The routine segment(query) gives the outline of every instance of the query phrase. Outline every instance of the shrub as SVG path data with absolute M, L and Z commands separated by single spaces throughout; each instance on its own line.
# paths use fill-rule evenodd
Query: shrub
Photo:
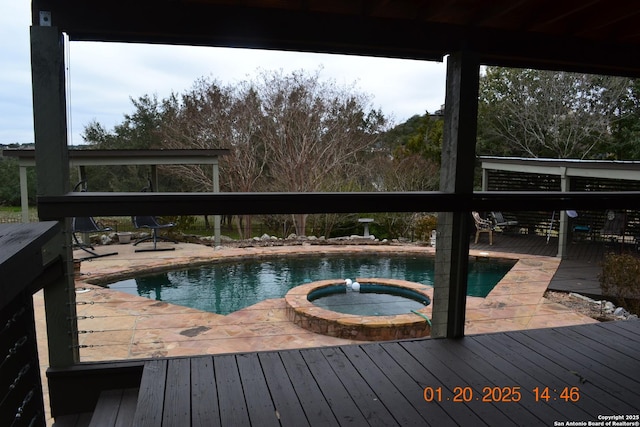
M 640 314 L 640 259 L 630 254 L 607 254 L 602 265 L 602 272 L 599 278 L 603 295 L 611 297 L 616 299 L 617 303 L 631 313 Z
M 417 219 L 415 225 L 415 234 L 417 239 L 423 241 L 428 241 L 430 238 L 432 230 L 435 230 L 437 226 L 437 216 L 431 214 L 427 214 Z
M 194 216 L 182 215 L 184 216 L 163 216 L 158 218 L 159 222 L 164 223 L 168 223 L 170 222 L 176 224 L 175 227 L 165 230 L 170 237 L 175 239 L 179 239 L 181 235 L 185 233 L 194 228 L 194 227 L 198 219 Z

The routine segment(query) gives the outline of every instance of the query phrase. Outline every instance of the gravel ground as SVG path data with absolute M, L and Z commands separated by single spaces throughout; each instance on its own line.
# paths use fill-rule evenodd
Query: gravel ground
M 564 292 L 547 291 L 545 294 L 545 298 L 557 303 L 561 304 L 575 311 L 600 321 L 605 321 L 618 320 L 612 313 L 606 313 L 601 310 L 600 304 L 594 303 L 579 297 L 574 296 Z

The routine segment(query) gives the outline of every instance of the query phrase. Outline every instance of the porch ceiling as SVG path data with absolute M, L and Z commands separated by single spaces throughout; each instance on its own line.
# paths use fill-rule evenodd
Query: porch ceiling
M 33 0 L 33 24 L 40 25 L 40 11 L 51 12 L 51 24 L 68 33 L 71 40 L 138 42 L 259 48 L 439 60 L 448 53 L 462 49 L 477 52 L 483 64 L 569 70 L 596 73 L 640 76 L 640 28 L 637 24 L 640 8 L 628 0 L 557 1 L 553 0 L 494 0 L 490 2 L 471 0 L 429 1 L 419 0 L 238 0 L 117 0 L 88 2 L 84 0 Z

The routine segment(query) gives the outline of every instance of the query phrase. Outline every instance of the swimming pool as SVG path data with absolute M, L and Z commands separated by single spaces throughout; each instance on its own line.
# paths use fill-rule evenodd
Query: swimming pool
M 320 256 L 287 256 L 215 262 L 195 268 L 170 271 L 137 277 L 109 284 L 109 288 L 162 301 L 220 314 L 228 314 L 270 298 L 283 298 L 288 290 L 298 285 L 326 279 L 367 277 L 392 278 L 429 285 L 433 285 L 434 257 L 404 254 L 334 255 L 324 254 Z M 516 262 L 511 260 L 471 259 L 469 266 L 469 278 L 468 295 L 485 297 Z

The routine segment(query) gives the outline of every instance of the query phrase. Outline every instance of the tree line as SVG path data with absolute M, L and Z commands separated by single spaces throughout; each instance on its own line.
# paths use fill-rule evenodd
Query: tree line
M 289 74 L 278 72 L 261 72 L 256 79 L 226 86 L 212 79 L 199 79 L 190 90 L 160 100 L 153 96 L 145 96 L 133 101 L 136 110 L 110 131 L 96 122 L 87 125 L 83 137 L 89 148 L 112 149 L 140 148 L 229 149 L 229 154 L 220 158 L 220 182 L 222 191 L 233 192 L 406 191 L 434 188 L 434 172 L 438 169 L 417 152 L 392 155 L 385 136 L 390 124 L 382 112 L 371 107 L 371 99 L 350 86 L 340 86 L 334 81 L 321 81 L 319 72 L 311 73 L 300 71 Z M 211 191 L 211 167 L 189 166 L 166 166 L 160 186 L 163 191 Z M 123 182 L 119 177 L 126 176 L 137 181 L 139 187 L 146 179 L 145 170 L 88 171 L 89 177 L 99 172 L 111 175 L 90 186 L 94 191 L 123 191 L 123 185 L 136 187 L 131 181 Z M 311 224 L 314 234 L 330 235 L 341 220 L 340 215 L 315 216 Z M 306 235 L 308 215 L 297 215 L 290 220 L 297 235 Z M 242 237 L 251 237 L 251 216 L 242 216 L 236 219 L 239 233 Z M 287 218 L 271 218 L 261 221 L 286 222 Z
M 307 192 L 322 191 L 427 191 L 438 189 L 443 127 L 442 111 L 414 115 L 404 123 L 393 126 L 383 112 L 372 108 L 371 98 L 350 86 L 340 86 L 334 81 L 321 80 L 319 72 L 298 71 L 288 74 L 276 71 L 261 71 L 255 79 L 225 85 L 208 78 L 198 79 L 189 90 L 161 99 L 149 94 L 132 100 L 133 112 L 125 115 L 123 122 L 109 129 L 95 121 L 86 125 L 83 134 L 86 149 L 187 149 L 202 148 L 231 150 L 220 159 L 220 190 L 234 192 L 277 191 Z M 487 67 L 480 77 L 477 154 L 486 155 L 591 159 L 637 159 L 640 155 L 640 82 L 633 79 L 549 71 Z M 141 166 L 88 167 L 89 189 L 93 191 L 138 191 L 148 184 L 148 171 Z M 166 166 L 160 176 L 160 191 L 210 191 L 212 178 L 210 167 L 189 166 Z M 260 219 L 275 224 L 291 223 L 296 233 L 302 235 L 307 231 L 328 236 L 346 223 L 355 224 L 354 218 L 342 215 L 315 215 L 309 224 L 306 214 L 294 218 L 270 217 Z M 407 236 L 416 223 L 417 215 L 376 215 L 376 225 L 383 235 Z M 252 217 L 238 217 L 236 223 L 241 237 L 251 237 Z M 0 204 L 14 203 L 15 197 L 4 196 Z M 5 158 L 0 164 L 0 177 L 8 165 Z

